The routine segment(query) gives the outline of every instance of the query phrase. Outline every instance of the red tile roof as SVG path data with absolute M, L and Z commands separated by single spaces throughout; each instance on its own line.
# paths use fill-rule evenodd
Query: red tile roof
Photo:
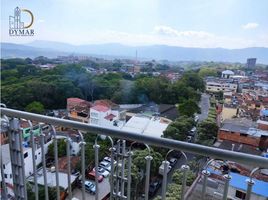
M 111 120 L 115 117 L 117 117 L 115 115 L 111 114 L 110 114 L 106 116 L 105 119 L 110 120 Z
M 67 102 L 74 103 L 81 103 L 85 101 L 85 100 L 78 98 L 69 98 L 68 97 Z
M 93 109 L 100 112 L 107 112 L 109 109 L 109 107 L 101 105 L 97 105 L 91 108 L 92 109 Z

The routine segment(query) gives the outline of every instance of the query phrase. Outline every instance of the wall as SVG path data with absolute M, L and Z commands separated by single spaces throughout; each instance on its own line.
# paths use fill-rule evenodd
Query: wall
M 233 197 L 235 199 L 240 199 L 235 196 L 236 194 L 236 190 L 238 190 L 245 193 L 247 192 L 239 189 L 233 188 L 235 187 L 230 186 L 228 192 L 228 196 Z M 267 198 L 262 196 L 257 195 L 253 193 L 251 194 L 251 198 L 249 199 L 254 200 L 267 200 Z
M 252 145 L 250 146 L 258 147 L 260 142 L 260 138 L 253 137 L 249 136 L 241 136 L 240 133 L 234 132 L 230 132 L 222 130 L 219 130 L 218 137 L 219 140 L 226 140 L 240 143 L 245 144 Z

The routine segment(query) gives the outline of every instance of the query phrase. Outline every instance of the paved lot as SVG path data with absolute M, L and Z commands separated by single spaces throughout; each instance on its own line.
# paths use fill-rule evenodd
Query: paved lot
M 100 183 L 99 184 L 99 199 L 101 199 L 107 195 L 110 191 L 110 187 L 109 180 L 110 179 L 106 178 Z M 80 200 L 82 199 L 82 189 L 78 188 L 77 188 L 73 190 L 73 197 L 74 197 Z M 93 195 L 89 193 L 86 192 L 85 194 L 85 198 L 88 200 L 95 200 L 95 195 Z

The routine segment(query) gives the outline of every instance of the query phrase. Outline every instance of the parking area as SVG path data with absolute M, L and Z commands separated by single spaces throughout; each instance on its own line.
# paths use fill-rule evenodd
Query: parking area
M 99 199 L 103 199 L 104 197 L 110 193 L 110 189 L 109 178 L 105 178 L 100 184 L 99 182 Z M 82 199 L 82 190 L 83 189 L 77 188 L 73 190 L 73 198 Z M 95 195 L 89 194 L 91 193 L 86 192 L 85 194 L 85 198 L 88 200 L 95 200 Z

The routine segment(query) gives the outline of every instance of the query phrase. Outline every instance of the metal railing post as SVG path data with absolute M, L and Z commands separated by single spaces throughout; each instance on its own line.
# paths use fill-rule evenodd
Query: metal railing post
M 130 200 L 131 194 L 131 174 L 132 158 L 133 152 L 130 150 L 128 153 L 128 175 L 127 190 L 127 199 Z
M 8 134 L 9 141 L 10 155 L 12 171 L 13 178 L 13 182 L 15 199 L 23 200 L 27 200 L 27 190 L 25 174 L 24 161 L 24 153 L 22 143 L 23 139 L 22 138 L 23 133 L 22 135 L 20 128 L 20 123 L 18 119 L 14 118 L 10 120 L 10 124 L 9 135 Z
M 185 191 L 187 178 L 187 172 L 189 171 L 190 167 L 187 165 L 183 165 L 182 164 L 181 169 L 183 173 L 182 185 L 181 190 L 181 200 L 184 200 Z
M 162 192 L 162 200 L 165 200 L 166 198 L 167 182 L 167 176 L 169 165 L 170 163 L 166 160 L 162 162 L 162 165 L 164 165 L 164 172 L 163 177 Z
M 117 159 L 116 176 L 116 199 L 118 194 L 119 194 L 119 162 L 120 148 L 120 140 L 117 141 L 117 145 L 116 149 L 117 147 L 116 151 Z
M 80 135 L 81 141 L 79 144 L 81 147 L 81 165 L 82 181 L 82 200 L 85 200 L 85 183 L 84 185 L 85 181 L 85 144 L 83 135 L 78 129 L 78 134 Z
M 47 174 L 46 167 L 45 152 L 44 146 L 45 142 L 45 136 L 41 131 L 41 147 L 42 163 L 42 167 L 44 179 L 45 196 L 45 200 L 49 200 L 48 188 L 47 181 Z
M 111 148 L 110 147 L 111 155 L 111 169 L 110 184 L 110 200 L 112 200 L 114 195 L 113 196 L 114 190 L 114 153 L 116 149 L 113 147 L 113 144 Z
M 151 162 L 153 158 L 153 157 L 149 155 L 145 157 L 146 163 L 146 174 L 145 189 L 145 200 L 148 200 L 149 198 L 149 192 L 150 176 L 150 172 Z
M 228 174 L 226 174 L 223 176 L 225 180 L 224 190 L 223 194 L 223 198 L 221 199 L 226 200 L 227 200 L 229 185 L 230 181 L 232 177 Z
M 252 188 L 255 182 L 253 181 L 253 177 L 254 173 L 261 169 L 262 168 L 256 167 L 258 168 L 254 168 L 251 172 L 249 177 L 250 178 L 246 180 L 247 184 L 247 187 L 246 200 L 250 200 L 251 195 L 252 191 Z
M 66 141 L 66 145 L 67 159 L 67 163 L 68 179 L 68 193 L 69 193 L 68 195 L 70 200 L 72 199 L 72 194 L 71 179 L 71 162 L 70 147 L 71 139 L 68 137 Z
M 252 191 L 252 188 L 255 183 L 252 179 L 250 179 L 250 178 L 246 180 L 247 184 L 247 185 L 246 199 L 244 200 L 250 200 L 251 195 Z
M 55 128 L 52 126 L 54 134 L 53 136 L 54 148 L 54 155 L 55 167 L 56 175 L 55 173 L 56 177 L 56 188 L 57 200 L 60 200 L 60 195 L 59 180 L 59 176 L 58 172 L 59 174 L 58 165 L 58 145 L 57 141 Z
M 35 200 L 38 200 L 39 199 L 38 188 L 37 176 L 36 163 L 36 159 L 37 155 L 35 154 L 36 150 L 35 137 L 34 139 L 33 127 L 32 123 L 29 119 L 28 122 L 30 126 L 30 134 L 32 149 L 32 164 L 33 168 L 34 182 L 35 188 L 34 186 L 35 196 Z
M 99 193 L 98 183 L 98 179 L 99 175 L 98 170 L 99 154 L 99 150 L 100 146 L 96 143 L 93 145 L 93 147 L 95 151 L 95 178 L 96 190 L 95 199 L 98 200 L 98 195 L 99 197 L 98 193 Z
M 3 189 L 2 187 L 1 195 L 3 199 L 7 199 L 8 197 L 7 198 L 8 191 L 7 193 L 7 188 L 4 175 L 4 168 L 3 166 L 2 153 L 0 159 L 2 160 L 0 161 L 1 167 L 1 171 L 2 185 Z M 9 121 L 7 117 L 5 116 L 3 116 L 3 120 L 1 117 L 1 131 L 0 129 L 1 134 L 7 132 L 9 127 Z
M 122 160 L 121 163 L 122 161 L 121 166 L 121 184 L 120 182 L 121 186 L 121 195 L 119 196 L 124 197 L 124 192 L 125 192 L 124 190 L 125 182 L 124 178 L 125 174 L 125 154 L 126 142 L 124 139 L 122 142 L 122 149 L 121 153 L 122 157 L 121 155 Z
M 204 170 L 202 171 L 203 177 L 203 181 L 202 190 L 202 194 L 201 199 L 204 200 L 205 200 L 206 189 L 208 176 L 210 175 L 210 172 L 206 170 Z

